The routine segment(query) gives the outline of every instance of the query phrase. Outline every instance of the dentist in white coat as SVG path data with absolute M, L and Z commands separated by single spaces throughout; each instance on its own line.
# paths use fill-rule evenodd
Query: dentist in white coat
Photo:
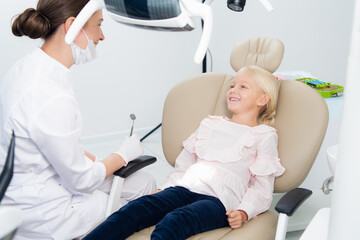
M 12 27 L 13 34 L 17 36 L 27 36 L 33 39 L 41 38 L 45 40 L 42 46 L 35 49 L 17 62 L 9 71 L 5 77 L 1 89 L 1 101 L 3 105 L 3 125 L 1 129 L 4 143 L 0 149 L 0 169 L 4 164 L 6 149 L 13 129 L 16 136 L 15 163 L 14 176 L 1 204 L 21 208 L 23 216 L 23 222 L 14 239 L 51 239 L 68 240 L 81 236 L 105 217 L 105 211 L 108 199 L 109 183 L 113 173 L 144 152 L 136 135 L 125 139 L 119 149 L 103 160 L 99 160 L 83 149 L 80 140 L 82 125 L 82 118 L 69 79 L 70 67 L 74 64 L 86 63 L 95 57 L 95 47 L 104 37 L 101 27 L 102 19 L 102 10 L 97 11 L 89 20 L 80 32 L 71 46 L 64 43 L 65 35 L 77 15 L 89 0 L 39 0 L 37 9 L 27 9 L 14 20 Z M 134 174 L 124 181 L 122 198 L 129 201 L 142 195 L 153 192 L 156 188 L 154 179 L 149 175 L 141 172 Z

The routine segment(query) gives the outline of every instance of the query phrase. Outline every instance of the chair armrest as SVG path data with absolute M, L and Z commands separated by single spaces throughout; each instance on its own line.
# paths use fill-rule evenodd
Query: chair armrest
M 309 198 L 312 193 L 310 190 L 301 188 L 296 188 L 286 193 L 278 202 L 275 207 L 275 209 L 278 213 L 282 213 L 287 215 L 288 216 L 292 216 L 293 214 L 302 203 L 308 198 Z
M 127 166 L 121 168 L 115 172 L 114 171 L 114 175 L 120 176 L 122 178 L 126 178 L 137 171 L 151 164 L 155 163 L 157 159 L 155 157 L 147 155 L 143 155 L 129 162 Z

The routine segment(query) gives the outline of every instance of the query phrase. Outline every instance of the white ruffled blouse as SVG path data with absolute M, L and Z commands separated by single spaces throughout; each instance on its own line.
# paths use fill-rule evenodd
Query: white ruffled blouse
M 184 148 L 176 160 L 174 171 L 170 175 L 167 182 L 162 188 L 173 186 L 181 186 L 198 193 L 210 195 L 219 198 L 227 210 L 244 210 L 248 215 L 249 220 L 255 217 L 269 208 L 271 203 L 275 177 L 282 175 L 285 170 L 279 161 L 277 148 L 278 137 L 275 129 L 264 124 L 252 127 L 231 122 L 226 117 L 210 116 L 202 121 L 199 127 L 183 144 Z

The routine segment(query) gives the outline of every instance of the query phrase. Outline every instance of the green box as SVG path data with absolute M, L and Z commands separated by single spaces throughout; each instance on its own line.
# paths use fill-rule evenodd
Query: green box
M 306 80 L 317 80 L 319 79 L 309 78 L 299 78 L 301 79 L 296 79 L 296 81 L 299 81 L 304 83 L 311 87 L 315 90 L 324 98 L 328 98 L 333 97 L 340 96 L 342 95 L 344 91 L 344 87 L 339 85 L 333 84 L 330 83 L 330 87 L 317 88 L 312 86 L 312 85 L 305 83 Z

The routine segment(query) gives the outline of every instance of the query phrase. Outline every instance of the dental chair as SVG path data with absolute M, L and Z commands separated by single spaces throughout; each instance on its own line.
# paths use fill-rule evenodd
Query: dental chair
M 328 111 L 326 103 L 320 95 L 310 87 L 300 82 L 283 80 L 281 84 L 278 102 L 275 127 L 279 136 L 278 150 L 282 165 L 286 168 L 285 174 L 275 180 L 275 193 L 286 193 L 275 208 L 280 212 L 278 229 L 276 233 L 278 218 L 277 214 L 267 211 L 246 223 L 241 228 L 233 230 L 229 227 L 225 227 L 196 235 L 188 239 L 192 240 L 204 239 L 209 240 L 221 239 L 266 240 L 274 239 L 276 234 L 278 240 L 285 238 L 288 215 L 292 215 L 299 205 L 312 193 L 308 190 L 296 188 L 303 182 L 312 166 L 319 150 L 326 132 L 328 121 Z M 182 143 L 198 126 L 202 119 L 210 115 L 224 115 L 230 117 L 230 113 L 227 109 L 225 95 L 230 86 L 233 75 L 221 73 L 205 73 L 186 80 L 178 84 L 169 92 L 164 105 L 162 124 L 162 145 L 166 160 L 173 166 L 177 157 L 182 149 Z M 257 38 L 245 41 L 236 46 L 232 52 L 230 60 L 232 67 L 236 73 L 243 65 L 256 65 L 274 73 L 280 64 L 284 53 L 284 47 L 282 42 L 276 39 L 264 38 Z M 142 240 L 149 239 L 154 226 L 133 234 L 127 240 Z

